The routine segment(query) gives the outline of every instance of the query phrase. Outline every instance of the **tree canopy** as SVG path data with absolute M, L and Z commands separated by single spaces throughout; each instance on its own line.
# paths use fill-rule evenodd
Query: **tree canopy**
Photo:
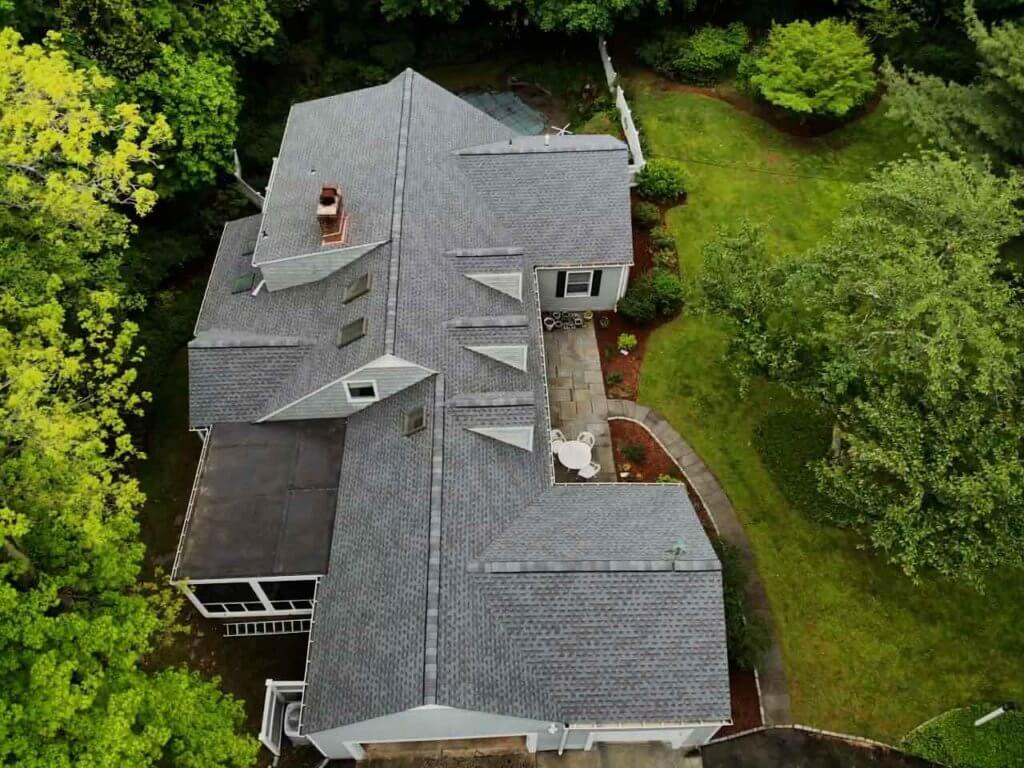
M 20 8 L 12 20 L 20 30 L 41 34 L 46 28 L 61 31 L 65 47 L 79 59 L 94 63 L 105 74 L 115 79 L 121 99 L 141 106 L 143 117 L 150 122 L 163 113 L 173 133 L 173 141 L 162 153 L 165 169 L 157 181 L 165 194 L 194 189 L 213 182 L 218 172 L 229 169 L 240 109 L 237 93 L 236 59 L 270 46 L 279 27 L 265 0 L 64 0 L 41 9 Z
M 89 269 L 97 269 L 112 281 L 116 268 L 107 257 L 125 246 L 133 225 L 127 213 L 146 214 L 156 202 L 153 173 L 159 148 L 171 138 L 168 125 L 160 114 L 147 121 L 136 104 L 118 103 L 114 98 L 115 82 L 94 68 L 76 68 L 59 45 L 60 35 L 49 35 L 43 44 L 22 45 L 18 32 L 4 28 L 0 33 L 0 241 L 5 256 L 0 263 L 0 280 L 7 290 L 24 297 L 41 295 L 52 274 L 58 274 L 65 285 L 75 286 L 83 282 Z
M 994 162 L 1019 164 L 1024 161 L 1024 25 L 1007 22 L 998 23 L 989 30 L 979 19 L 971 2 L 965 8 L 966 29 L 977 50 L 981 72 L 975 81 L 964 84 L 910 70 L 900 73 L 889 66 L 887 76 L 891 116 L 908 124 L 936 146 L 949 151 L 961 151 L 990 157 Z
M 800 115 L 842 117 L 868 100 L 875 90 L 874 58 L 865 41 L 852 24 L 833 19 L 826 19 L 819 22 L 797 21 L 790 24 L 773 26 L 766 45 L 752 63 L 751 86 L 770 103 Z
M 154 208 L 158 152 L 171 137 L 165 118 L 120 99 L 116 79 L 63 50 L 59 33 L 27 46 L 14 30 L 0 29 L 0 313 L 0 678 L 0 764 L 45 768 L 92 766 L 214 766 L 238 768 L 252 764 L 257 744 L 239 733 L 244 717 L 240 703 L 222 694 L 215 684 L 179 668 L 145 672 L 143 661 L 172 629 L 177 602 L 171 594 L 139 583 L 143 553 L 135 517 L 144 498 L 126 463 L 138 457 L 127 427 L 149 398 L 135 387 L 141 351 L 135 348 L 136 325 L 124 319 L 129 304 L 119 293 L 118 270 L 136 220 Z
M 527 24 L 531 22 L 544 31 L 610 33 L 618 20 L 634 18 L 643 10 L 654 8 L 663 13 L 669 6 L 668 0 L 577 0 L 573 3 L 562 0 L 486 0 L 493 9 L 520 16 Z M 380 0 L 382 10 L 386 16 L 393 19 L 418 14 L 444 17 L 453 22 L 457 20 L 469 5 L 469 0 Z
M 125 474 L 125 462 L 135 455 L 124 421 L 141 407 L 145 398 L 134 390 L 134 324 L 118 322 L 119 300 L 110 292 L 91 292 L 71 325 L 55 297 L 28 306 L 6 293 L 0 301 L 0 590 L 0 763 L 43 768 L 101 765 L 225 767 L 242 768 L 254 760 L 255 742 L 236 733 L 244 718 L 240 704 L 223 696 L 212 684 L 178 668 L 147 675 L 138 665 L 168 625 L 168 599 L 138 586 L 142 553 L 134 517 L 143 498 L 136 481 Z
M 1024 372 L 1020 347 L 1024 334 L 1024 311 L 1015 290 L 997 277 L 999 247 L 1024 230 L 1024 188 L 1019 178 L 1001 179 L 984 169 L 938 153 L 894 163 L 862 188 L 828 239 L 806 256 L 768 267 L 762 230 L 746 224 L 707 247 L 702 288 L 709 306 L 737 322 L 731 355 L 742 371 L 763 373 L 831 412 L 835 421 L 833 454 L 817 468 L 820 485 L 843 509 L 838 522 L 863 528 L 876 548 L 912 576 L 931 569 L 975 583 L 996 566 L 1024 563 Z

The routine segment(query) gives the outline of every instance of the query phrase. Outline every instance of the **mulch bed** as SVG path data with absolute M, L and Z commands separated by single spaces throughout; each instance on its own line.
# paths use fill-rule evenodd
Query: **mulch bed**
M 620 419 L 614 419 L 609 421 L 612 446 L 619 480 L 623 482 L 654 482 L 663 474 L 682 480 L 683 476 L 678 467 L 648 431 L 638 424 Z M 635 463 L 626 458 L 623 452 L 626 446 L 635 445 L 642 447 L 646 455 L 643 463 Z M 622 473 L 628 473 L 628 477 L 622 477 Z
M 648 337 L 661 323 L 657 322 L 647 325 L 639 325 L 612 311 L 599 311 L 594 313 L 595 329 L 607 395 L 612 398 L 636 400 L 640 374 Z M 637 226 L 633 226 L 633 251 L 634 265 L 631 269 L 629 281 L 633 282 L 641 275 L 654 268 L 650 232 Z M 617 348 L 618 337 L 624 333 L 633 334 L 639 343 L 628 355 L 622 355 Z M 612 371 L 623 376 L 620 382 L 613 384 L 607 380 Z M 663 224 L 668 206 L 659 206 Z M 636 203 L 638 199 L 635 190 L 631 193 L 632 202 Z
M 762 725 L 759 696 L 754 673 L 730 667 L 729 674 L 732 717 L 733 724 L 721 729 L 714 738 L 721 738 L 757 727 Z

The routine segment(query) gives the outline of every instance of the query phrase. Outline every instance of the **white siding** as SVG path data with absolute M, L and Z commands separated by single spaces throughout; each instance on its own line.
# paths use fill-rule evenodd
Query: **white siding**
M 541 311 L 551 311 L 614 310 L 620 295 L 620 283 L 623 283 L 622 274 L 629 267 L 614 266 L 610 267 L 574 267 L 570 269 L 537 269 L 537 277 Z M 595 296 L 580 296 L 556 297 L 558 271 L 583 271 L 591 269 L 602 272 L 599 294 Z
M 369 402 L 349 403 L 345 382 L 374 382 L 377 392 L 377 401 L 382 400 L 432 375 L 433 371 L 389 355 L 385 355 L 279 410 L 264 417 L 262 421 L 268 421 L 346 417 L 373 403 Z
M 706 725 L 655 727 L 630 727 L 596 726 L 592 728 L 573 726 L 566 732 L 563 724 L 477 712 L 441 706 L 426 706 L 329 730 L 306 734 L 325 756 L 334 759 L 346 759 L 356 751 L 350 747 L 360 744 L 483 738 L 524 735 L 538 751 L 583 750 L 603 741 L 624 743 L 665 742 L 676 748 L 701 745 L 710 740 L 719 729 L 721 725 Z
M 469 739 L 521 735 L 542 732 L 547 736 L 548 722 L 503 716 L 431 705 L 308 735 L 326 757 L 341 759 L 351 754 L 345 743 L 358 743 Z
M 375 242 L 274 261 L 266 262 L 260 265 L 263 277 L 269 290 L 274 291 L 321 280 L 383 244 L 382 242 Z

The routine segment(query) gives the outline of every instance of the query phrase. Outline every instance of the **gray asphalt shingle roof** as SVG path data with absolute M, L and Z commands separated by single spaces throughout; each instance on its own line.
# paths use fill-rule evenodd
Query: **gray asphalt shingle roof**
M 553 486 L 534 266 L 552 264 L 623 264 L 632 262 L 626 148 L 608 137 L 514 138 L 509 152 L 509 129 L 414 72 L 381 86 L 293 107 L 268 200 L 258 259 L 300 252 L 316 234 L 306 208 L 308 164 L 329 168 L 388 243 L 320 282 L 253 296 L 229 292 L 260 234 L 260 216 L 227 225 L 197 328 L 208 346 L 195 348 L 194 409 L 200 415 L 253 418 L 240 398 L 246 387 L 264 410 L 384 353 L 386 324 L 397 356 L 440 373 L 348 418 L 329 568 L 318 592 L 303 708 L 303 730 L 315 732 L 429 703 L 543 720 L 729 720 L 729 703 L 719 566 L 683 489 L 673 486 Z M 369 267 L 375 287 L 364 301 L 372 333 L 348 351 L 327 343 L 352 312 L 338 300 L 345 283 Z M 465 277 L 468 272 L 523 272 L 522 302 Z M 523 344 L 528 349 L 526 372 L 467 350 L 468 345 Z M 533 427 L 532 452 L 470 431 L 474 427 Z M 408 437 L 401 434 L 401 414 L 418 404 L 425 408 L 427 428 Z M 228 359 L 261 350 L 248 380 Z M 691 570 L 650 571 L 648 563 L 667 561 Z M 519 572 L 499 573 L 485 565 L 517 563 Z M 354 159 L 362 154 L 377 159 L 374 169 Z M 361 114 L 374 129 L 350 125 Z M 393 177 L 400 156 L 401 184 Z

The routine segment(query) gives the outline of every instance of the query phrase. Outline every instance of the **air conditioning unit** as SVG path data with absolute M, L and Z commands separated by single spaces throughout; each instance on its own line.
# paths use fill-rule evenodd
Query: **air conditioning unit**
M 294 701 L 289 703 L 286 707 L 283 726 L 284 732 L 293 745 L 297 746 L 301 746 L 309 744 L 309 740 L 299 732 L 300 717 L 302 705 L 300 701 Z

